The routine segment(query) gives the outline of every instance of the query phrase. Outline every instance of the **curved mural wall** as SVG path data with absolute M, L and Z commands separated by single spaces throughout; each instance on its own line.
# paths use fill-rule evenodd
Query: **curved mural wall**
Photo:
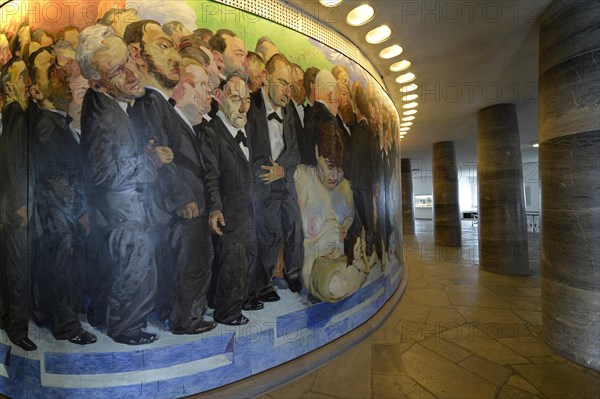
M 252 14 L 213 1 L 90 1 L 80 4 L 51 1 L 11 1 L 0 10 L 2 121 L 0 140 L 0 234 L 2 239 L 0 301 L 0 393 L 16 398 L 141 397 L 179 397 L 205 391 L 254 375 L 319 348 L 364 323 L 383 306 L 397 288 L 403 274 L 401 249 L 399 115 L 379 83 L 362 66 L 313 38 Z

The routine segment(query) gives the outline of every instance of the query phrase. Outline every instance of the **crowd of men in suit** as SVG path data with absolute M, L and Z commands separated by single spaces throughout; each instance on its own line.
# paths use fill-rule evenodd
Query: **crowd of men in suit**
M 98 337 L 82 327 L 79 315 L 85 310 L 89 324 L 105 331 L 115 342 L 132 345 L 149 344 L 159 337 L 146 330 L 147 316 L 154 310 L 173 334 L 198 334 L 211 330 L 219 323 L 237 326 L 249 321 L 242 311 L 258 310 L 280 299 L 273 281 L 281 265 L 282 285 L 295 294 L 302 291 L 303 227 L 293 178 L 298 164 L 317 166 L 316 145 L 319 129 L 326 122 L 334 125 L 343 142 L 343 175 L 351 182 L 357 215 L 347 235 L 358 235 L 365 228 L 368 252 L 383 252 L 390 234 L 385 232 L 384 190 L 395 158 L 392 134 L 397 124 L 396 112 L 385 107 L 373 85 L 350 84 L 348 72 L 340 64 L 331 70 L 304 69 L 288 60 L 268 37 L 260 38 L 254 52 L 248 52 L 242 39 L 229 29 L 189 31 L 177 20 L 164 24 L 139 18 L 134 10 L 111 9 L 93 25 L 82 30 L 70 25 L 53 34 L 21 24 L 10 39 L 0 33 L 0 48 L 5 41 L 10 55 L 1 59 L 2 131 L 0 138 L 0 232 L 2 240 L 0 302 L 0 328 L 6 330 L 11 341 L 25 350 L 37 349 L 28 335 L 28 319 L 49 328 L 56 339 L 82 345 L 94 343 Z M 214 308 L 213 322 L 204 317 L 207 307 Z

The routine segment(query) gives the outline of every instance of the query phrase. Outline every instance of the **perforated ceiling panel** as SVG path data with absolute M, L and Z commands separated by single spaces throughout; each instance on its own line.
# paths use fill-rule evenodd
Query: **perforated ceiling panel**
M 335 49 L 356 62 L 369 72 L 382 88 L 387 91 L 383 82 L 379 74 L 375 68 L 371 63 L 354 44 L 341 35 L 329 28 L 320 24 L 316 19 L 284 3 L 274 0 L 214 0 L 220 3 L 231 6 L 267 19 L 297 31 L 315 39 L 328 46 Z

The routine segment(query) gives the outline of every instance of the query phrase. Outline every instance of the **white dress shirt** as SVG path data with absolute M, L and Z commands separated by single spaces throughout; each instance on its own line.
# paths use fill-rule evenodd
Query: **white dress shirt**
M 244 128 L 239 129 L 233 126 L 226 118 L 223 112 L 219 110 L 216 115 L 216 116 L 220 118 L 235 141 L 238 131 L 242 131 L 247 138 L 247 135 Z M 238 143 L 240 148 L 244 154 L 247 161 L 249 161 L 249 149 L 242 142 Z
M 261 90 L 261 92 L 266 110 L 266 115 L 270 141 L 272 159 L 276 161 L 283 151 L 285 146 L 283 135 L 283 124 L 274 119 L 268 120 L 269 115 L 274 112 L 283 120 L 282 108 L 280 106 L 276 112 L 271 105 L 265 86 Z

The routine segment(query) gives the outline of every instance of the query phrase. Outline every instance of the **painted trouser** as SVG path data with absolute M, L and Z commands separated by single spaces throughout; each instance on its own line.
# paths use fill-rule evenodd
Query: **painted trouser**
M 281 180 L 273 183 L 269 194 L 266 199 L 257 202 L 255 207 L 256 217 L 256 227 L 258 246 L 258 253 L 255 291 L 259 295 L 263 295 L 273 290 L 271 280 L 273 276 L 277 259 L 279 245 L 282 239 L 284 243 L 284 250 L 285 274 L 288 279 L 299 279 L 304 257 L 304 241 L 301 214 L 297 200 L 285 187 Z
M 157 286 L 157 275 L 155 255 L 155 248 L 150 229 L 144 224 L 137 222 L 124 222 L 107 232 L 108 248 L 112 271 L 112 283 L 108 299 L 108 335 L 114 338 L 119 336 L 134 333 L 146 325 L 146 316 L 153 310 Z
M 217 240 L 215 269 L 213 276 L 214 303 L 215 309 L 214 317 L 216 321 L 229 322 L 240 316 L 243 304 L 252 293 L 250 280 L 254 278 L 257 252 L 257 246 L 254 220 L 250 217 L 247 222 L 236 226 L 228 225 L 222 236 Z
M 180 333 L 193 332 L 202 320 L 202 315 L 206 307 L 206 296 L 210 285 L 212 265 L 214 255 L 207 217 L 203 216 L 192 220 L 179 221 L 175 224 L 171 238 L 171 251 L 176 257 L 173 273 L 173 283 L 170 287 L 173 293 L 173 300 L 170 318 L 172 331 L 176 331 Z
M 9 337 L 14 341 L 19 341 L 28 337 L 28 325 L 30 290 L 30 276 L 27 258 L 27 228 L 15 228 L 4 224 L 0 232 L 2 246 L 0 256 L 0 289 L 1 293 L 0 318 L 1 325 L 6 329 Z

